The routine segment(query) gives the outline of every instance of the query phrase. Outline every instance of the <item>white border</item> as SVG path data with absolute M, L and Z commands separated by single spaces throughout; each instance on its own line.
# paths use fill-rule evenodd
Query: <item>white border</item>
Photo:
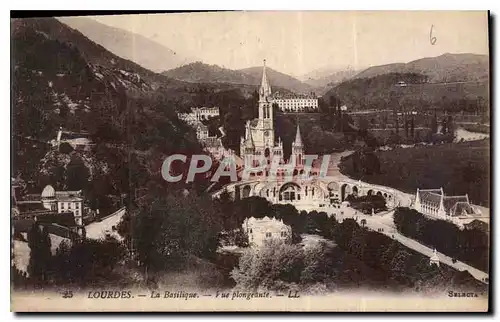
M 182 10 L 304 10 L 484 10 L 491 9 L 493 15 L 500 13 L 498 1 L 477 0 L 471 1 L 448 1 L 438 2 L 434 0 L 404 1 L 390 1 L 386 0 L 370 1 L 300 1 L 280 0 L 276 1 L 254 0 L 239 3 L 233 0 L 214 0 L 210 1 L 196 0 L 184 0 L 179 2 L 142 0 L 138 1 L 111 1 L 93 0 L 79 1 L 55 0 L 48 1 L 25 0 L 12 2 L 3 1 L 0 5 L 2 9 L 17 10 L 54 10 L 58 9 L 73 10 L 112 10 L 118 8 L 122 10 L 151 10 L 155 9 Z M 10 49 L 10 25 L 6 10 L 2 10 L 3 16 L 0 35 L 4 49 L 2 54 L 1 91 L 2 102 L 0 112 L 1 129 L 2 133 L 0 137 L 3 156 L 0 160 L 3 169 L 1 178 L 0 191 L 2 210 L 1 221 L 3 242 L 1 246 L 2 270 L 4 281 L 1 296 L 2 306 L 0 310 L 2 317 L 10 321 L 16 318 L 10 311 L 10 280 L 6 280 L 10 273 L 10 245 L 7 241 L 10 231 L 10 155 Z M 267 321 L 293 318 L 293 316 L 256 316 L 249 318 L 238 316 L 239 320 L 256 320 Z M 126 316 L 88 316 L 79 318 L 97 322 L 113 319 L 122 319 Z M 417 316 L 418 320 L 433 321 L 462 318 L 459 316 Z M 301 320 L 310 320 L 320 318 L 329 318 L 337 320 L 344 320 L 347 316 L 296 316 Z M 415 319 L 410 316 L 370 316 L 370 318 L 385 319 Z M 74 316 L 44 316 L 44 318 L 69 320 Z M 347 317 L 352 320 L 362 320 L 368 316 L 355 315 Z M 499 219 L 494 219 L 494 233 L 499 231 Z M 219 319 L 223 318 L 234 319 L 234 316 L 212 316 L 211 319 Z M 498 78 L 491 92 L 499 93 Z M 493 151 L 500 147 L 495 134 Z M 495 31 L 492 46 L 496 47 L 498 35 Z M 491 73 L 498 76 L 498 61 Z M 497 188 L 493 200 L 500 200 L 500 193 Z M 191 320 L 202 316 L 186 316 L 182 319 Z M 495 295 L 495 306 L 498 311 L 498 294 Z M 168 320 L 180 320 L 180 317 L 168 316 Z M 133 316 L 135 320 L 142 321 L 143 316 Z M 22 318 L 27 321 L 34 320 L 34 316 Z M 499 267 L 497 254 L 495 258 L 495 267 Z M 495 115 L 495 124 L 499 124 L 499 116 Z M 496 98 L 492 109 L 497 110 Z M 498 173 L 494 178 L 496 183 L 498 178 Z M 464 316 L 468 320 L 473 316 Z M 497 281 L 494 276 L 491 281 Z M 496 24 L 500 23 L 496 17 Z

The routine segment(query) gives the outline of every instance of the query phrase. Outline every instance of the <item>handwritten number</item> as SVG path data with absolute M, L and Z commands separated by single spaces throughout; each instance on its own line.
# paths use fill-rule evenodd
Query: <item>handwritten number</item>
M 433 25 L 431 25 L 430 34 L 430 41 L 431 45 L 435 45 L 435 44 L 437 40 L 437 38 L 433 36 Z

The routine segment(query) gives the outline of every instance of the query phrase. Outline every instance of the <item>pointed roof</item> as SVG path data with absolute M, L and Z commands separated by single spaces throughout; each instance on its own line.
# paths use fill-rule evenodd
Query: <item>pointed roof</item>
M 298 122 L 297 125 L 297 130 L 296 134 L 295 141 L 294 140 L 295 145 L 302 145 L 301 135 L 300 132 L 300 127 Z
M 261 85 L 261 94 L 262 92 L 264 96 L 268 96 L 271 95 L 271 88 L 267 79 L 266 70 L 266 61 L 264 58 L 263 65 L 263 71 Z
M 247 135 L 245 143 L 245 147 L 247 148 L 254 149 L 254 144 L 252 136 L 251 130 L 248 126 L 247 131 Z

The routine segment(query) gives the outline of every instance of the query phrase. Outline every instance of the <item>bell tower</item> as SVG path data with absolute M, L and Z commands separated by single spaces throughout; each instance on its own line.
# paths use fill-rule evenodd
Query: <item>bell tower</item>
M 266 69 L 266 59 L 263 62 L 263 70 L 261 84 L 259 90 L 259 117 L 258 121 L 259 139 L 261 140 L 264 150 L 269 149 L 268 151 L 264 151 L 263 155 L 270 154 L 275 144 L 275 137 L 273 121 L 274 119 L 272 103 L 272 98 L 271 96 L 272 92 L 271 87 L 267 78 Z

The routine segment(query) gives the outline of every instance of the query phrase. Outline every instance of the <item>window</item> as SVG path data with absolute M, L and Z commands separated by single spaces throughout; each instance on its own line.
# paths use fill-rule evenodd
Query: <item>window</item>
M 266 238 L 268 238 L 272 237 L 272 233 L 270 232 L 266 232 Z
M 287 232 L 285 231 L 281 231 L 281 237 L 287 237 Z

